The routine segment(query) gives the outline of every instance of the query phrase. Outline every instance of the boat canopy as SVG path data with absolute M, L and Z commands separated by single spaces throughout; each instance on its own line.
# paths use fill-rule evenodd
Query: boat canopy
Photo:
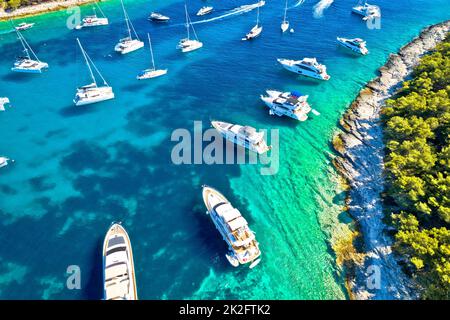
M 111 279 L 125 275 L 128 273 L 128 269 L 126 263 L 121 263 L 116 265 L 115 265 L 105 268 L 105 277 L 106 281 L 110 280 Z
M 223 218 L 226 222 L 229 222 L 241 216 L 241 214 L 238 209 L 234 209 L 224 212 L 221 214 Z
M 240 228 L 248 225 L 247 221 L 241 216 L 229 222 L 228 224 L 232 232 Z

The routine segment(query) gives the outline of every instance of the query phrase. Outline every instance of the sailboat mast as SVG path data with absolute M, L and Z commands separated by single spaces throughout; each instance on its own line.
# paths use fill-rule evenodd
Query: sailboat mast
M 121 0 L 121 3 L 124 15 L 128 33 L 129 35 L 130 40 L 131 38 L 131 30 L 129 24 L 129 19 L 126 11 L 124 5 L 123 1 Z
M 151 41 L 149 33 L 148 34 L 148 38 L 150 50 L 151 55 L 151 59 L 153 68 L 153 70 L 156 70 L 154 58 L 152 47 Z
M 284 15 L 284 19 L 283 22 L 286 22 L 287 14 L 287 12 L 288 0 L 286 0 L 285 7 Z
M 256 24 L 258 27 L 259 23 L 259 8 L 260 8 L 258 5 L 257 12 L 257 19 Z
M 77 37 L 77 41 L 82 53 L 89 70 L 91 77 L 96 86 L 97 86 L 97 84 L 92 70 L 87 56 L 86 53 L 83 48 L 78 38 Z
M 186 20 L 187 36 L 188 41 L 190 38 L 190 34 L 189 19 L 187 8 L 187 4 L 185 2 L 185 8 Z
M 18 38 L 20 41 L 24 49 L 23 51 L 24 51 L 27 57 L 27 58 L 31 60 L 31 59 L 27 46 L 25 45 L 24 40 L 20 32 L 16 28 L 16 32 L 18 36 Z

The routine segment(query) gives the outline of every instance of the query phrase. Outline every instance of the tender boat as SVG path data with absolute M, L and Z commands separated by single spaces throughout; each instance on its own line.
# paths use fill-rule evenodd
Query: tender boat
M 284 17 L 281 25 L 281 29 L 283 33 L 287 31 L 289 28 L 289 21 L 287 21 L 287 16 L 288 4 L 288 0 L 286 0 L 285 4 Z
M 255 128 L 248 126 L 242 126 L 240 125 L 217 121 L 212 121 L 211 124 L 225 139 L 230 141 L 236 144 L 246 148 L 259 154 L 262 154 L 270 150 L 270 148 L 266 143 L 264 139 L 264 132 L 257 132 Z
M 31 28 L 36 24 L 34 23 L 29 23 L 23 22 L 19 24 L 15 27 L 15 30 L 21 31 L 26 30 Z
M 233 267 L 237 267 L 242 264 L 250 264 L 249 267 L 253 269 L 260 261 L 260 257 L 261 253 L 259 248 L 259 244 L 256 240 L 254 232 L 250 229 L 247 222 L 238 209 L 234 208 L 226 198 L 217 190 L 208 186 L 203 186 L 202 195 L 207 211 L 217 229 L 229 247 L 229 253 L 225 255 L 228 261 Z
M 5 111 L 5 105 L 10 103 L 10 100 L 6 97 L 0 97 L 0 111 Z
M 185 4 L 186 25 L 187 33 L 187 38 L 181 39 L 177 47 L 177 49 L 179 49 L 184 53 L 190 52 L 199 49 L 203 47 L 203 43 L 199 41 L 196 33 L 189 16 L 186 3 Z M 193 34 L 195 39 L 190 39 L 190 28 L 192 28 Z
M 105 237 L 103 245 L 103 259 L 104 299 L 107 300 L 138 300 L 136 287 L 135 272 L 131 243 L 128 235 L 124 228 L 119 224 L 115 223 L 110 227 Z
M 277 60 L 285 69 L 294 73 L 320 80 L 329 80 L 330 78 L 326 71 L 326 66 L 318 63 L 316 58 L 305 58 L 301 60 L 277 59 Z
M 368 4 L 366 0 L 359 0 L 357 5 L 352 8 L 352 12 L 359 15 L 363 16 L 364 20 L 381 17 L 381 13 L 379 7 L 375 5 Z
M 15 30 L 23 47 L 23 52 L 26 54 L 17 58 L 11 70 L 15 72 L 28 73 L 41 73 L 50 66 L 47 63 L 40 61 L 35 53 L 22 35 L 19 30 Z
M 126 54 L 132 52 L 141 48 L 144 47 L 144 42 L 140 41 L 138 36 L 134 28 L 132 23 L 129 18 L 122 0 L 121 1 L 122 7 L 124 15 L 127 28 L 128 36 L 119 40 L 119 44 L 118 42 L 115 47 L 115 51 L 122 54 Z M 135 37 L 135 39 L 133 39 L 131 30 L 132 30 Z
M 261 95 L 261 100 L 269 107 L 271 115 L 283 116 L 287 116 L 300 121 L 304 121 L 308 119 L 308 113 L 312 110 L 310 106 L 307 101 L 308 97 L 307 95 L 303 95 L 297 91 L 287 92 L 282 92 L 274 90 L 267 90 L 266 92 L 268 96 Z
M 148 33 L 148 39 L 150 50 L 151 56 L 152 68 L 144 70 L 137 76 L 138 81 L 139 80 L 148 79 L 158 77 L 167 74 L 168 69 L 156 69 L 155 64 L 150 36 Z
M 77 37 L 77 41 L 89 70 L 92 81 L 92 83 L 78 88 L 75 97 L 73 101 L 77 107 L 79 106 L 91 104 L 107 100 L 114 99 L 114 94 L 112 88 L 108 84 L 99 71 L 82 46 L 78 38 Z M 93 73 L 93 69 L 96 71 L 103 81 L 104 85 L 99 87 Z
M 0 156 L 0 168 L 5 167 L 8 165 L 8 161 L 10 161 L 12 160 L 6 157 Z
M 199 16 L 201 16 L 209 14 L 214 10 L 212 6 L 205 6 L 203 7 L 198 11 L 196 15 Z
M 263 29 L 264 28 L 260 25 L 259 24 L 259 9 L 260 7 L 258 5 L 257 10 L 257 17 L 256 24 L 250 31 L 250 32 L 245 35 L 246 36 L 242 38 L 242 41 L 245 41 L 253 39 L 259 36 L 261 33 Z
M 97 3 L 96 4 L 102 16 L 100 17 L 97 16 L 95 7 L 93 7 L 93 15 L 87 16 L 82 19 L 82 23 L 76 26 L 75 29 L 81 29 L 87 27 L 91 27 L 108 25 L 109 23 L 108 19 L 103 12 Z
M 363 55 L 367 55 L 369 52 L 366 46 L 366 42 L 363 40 L 359 38 L 347 39 L 348 38 L 337 37 L 337 42 L 342 46 L 356 53 Z
M 160 13 L 154 12 L 152 12 L 149 17 L 149 20 L 156 22 L 168 22 L 170 19 L 171 18 Z

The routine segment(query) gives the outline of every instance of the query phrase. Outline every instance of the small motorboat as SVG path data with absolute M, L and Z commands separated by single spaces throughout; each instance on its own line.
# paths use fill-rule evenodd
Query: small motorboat
M 212 6 L 205 6 L 203 7 L 198 11 L 196 15 L 198 16 L 202 16 L 208 14 L 209 14 L 214 10 Z
M 21 31 L 29 29 L 33 27 L 35 23 L 30 23 L 22 22 L 24 23 L 20 23 L 17 27 L 16 25 L 15 30 Z
M 156 22 L 168 22 L 170 19 L 171 18 L 160 13 L 154 12 L 152 12 L 149 17 L 149 20 Z

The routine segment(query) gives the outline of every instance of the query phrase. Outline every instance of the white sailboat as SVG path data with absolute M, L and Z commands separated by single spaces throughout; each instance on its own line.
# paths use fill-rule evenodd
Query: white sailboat
M 177 49 L 179 49 L 184 53 L 193 51 L 199 49 L 203 47 L 203 43 L 199 41 L 196 33 L 189 16 L 186 3 L 185 4 L 186 24 L 187 34 L 187 38 L 181 39 L 177 47 Z M 190 28 L 192 27 L 193 34 L 195 39 L 190 39 Z
M 245 41 L 253 39 L 257 37 L 261 34 L 263 27 L 259 25 L 259 9 L 260 7 L 258 5 L 257 12 L 257 17 L 256 24 L 250 31 L 250 32 L 245 35 L 246 36 L 242 38 L 242 41 Z
M 101 17 L 97 16 L 96 9 L 95 7 L 91 8 L 93 9 L 93 15 L 87 16 L 83 18 L 82 23 L 76 26 L 75 29 L 79 30 L 85 27 L 91 27 L 108 25 L 109 23 L 108 19 L 96 1 L 96 6 L 99 10 L 101 14 Z
M 16 29 L 16 32 L 21 43 L 23 47 L 25 55 L 17 58 L 11 70 L 15 72 L 30 73 L 42 73 L 43 69 L 45 69 L 49 67 L 47 63 L 40 61 L 35 53 L 22 35 L 20 31 Z
M 156 69 L 155 64 L 153 51 L 150 36 L 149 32 L 148 34 L 148 39 L 150 50 L 151 56 L 152 68 L 144 70 L 137 76 L 137 79 L 140 80 L 154 78 L 167 74 L 168 70 L 166 69 Z
M 287 21 L 287 16 L 288 4 L 288 0 L 286 0 L 284 13 L 284 17 L 282 22 L 281 25 L 281 29 L 283 33 L 287 31 L 289 28 L 289 21 Z
M 82 53 L 89 70 L 90 75 L 92 80 L 92 83 L 81 87 L 77 89 L 76 95 L 73 101 L 76 106 L 80 106 L 90 104 L 107 100 L 114 98 L 114 94 L 111 88 L 101 74 L 91 59 L 85 51 L 82 46 L 78 38 L 77 37 L 77 41 Z M 93 73 L 92 66 L 103 81 L 103 85 L 98 87 L 95 77 Z
M 141 48 L 144 47 L 144 42 L 140 41 L 138 36 L 134 28 L 132 23 L 129 18 L 122 0 L 121 1 L 121 3 L 124 15 L 128 33 L 128 36 L 119 40 L 119 44 L 118 42 L 115 47 L 115 51 L 120 53 L 122 54 L 126 54 L 132 52 Z M 136 39 L 134 39 L 133 40 L 131 31 L 133 31 L 134 35 L 135 35 Z

